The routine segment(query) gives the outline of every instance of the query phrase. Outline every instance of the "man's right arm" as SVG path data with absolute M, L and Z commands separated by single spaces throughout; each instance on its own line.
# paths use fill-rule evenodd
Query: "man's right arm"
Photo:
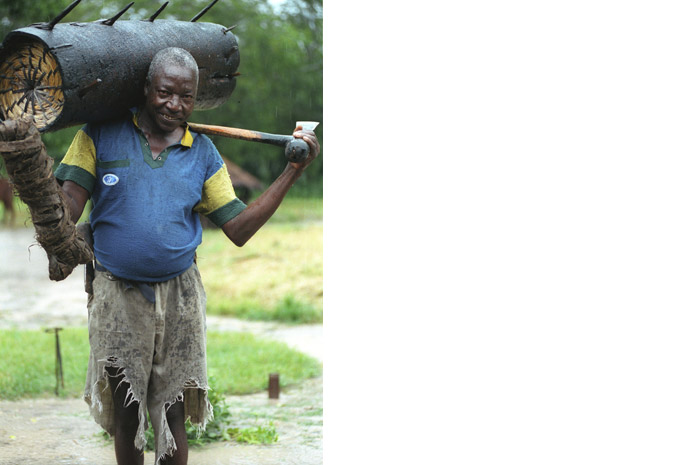
M 90 195 L 88 191 L 73 181 L 67 180 L 63 182 L 62 189 L 66 195 L 71 215 L 71 219 L 76 225 L 82 214 L 86 203 Z
M 77 132 L 65 156 L 55 172 L 56 177 L 61 185 L 70 209 L 71 220 L 75 223 L 80 219 L 87 201 L 90 197 L 95 182 L 96 170 L 96 149 L 87 125 L 77 131 Z

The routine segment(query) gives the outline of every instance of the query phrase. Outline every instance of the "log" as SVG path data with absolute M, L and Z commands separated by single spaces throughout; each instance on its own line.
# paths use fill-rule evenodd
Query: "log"
M 202 110 L 214 108 L 224 103 L 234 90 L 240 58 L 237 40 L 234 34 L 220 24 L 158 19 L 152 20 L 119 20 L 107 25 L 108 20 L 85 23 L 58 23 L 49 28 L 45 22 L 17 29 L 7 35 L 0 47 L 0 115 L 5 120 L 31 116 L 40 132 L 52 131 L 89 122 L 101 122 L 120 117 L 133 107 L 144 102 L 144 88 L 148 67 L 154 55 L 163 48 L 178 47 L 188 50 L 196 60 L 199 67 L 199 82 L 195 110 Z

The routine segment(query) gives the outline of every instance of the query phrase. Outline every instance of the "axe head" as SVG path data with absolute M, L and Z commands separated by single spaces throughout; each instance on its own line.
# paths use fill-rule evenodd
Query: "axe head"
M 301 126 L 303 130 L 308 130 L 313 131 L 319 124 L 319 122 L 311 121 L 297 121 L 295 126 Z

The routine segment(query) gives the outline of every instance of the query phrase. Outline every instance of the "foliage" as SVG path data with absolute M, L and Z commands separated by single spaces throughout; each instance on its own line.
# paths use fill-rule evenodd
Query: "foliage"
M 322 30 L 322 3 L 318 0 L 289 0 L 277 11 L 265 0 L 220 0 L 201 20 L 228 26 L 237 25 L 233 30 L 240 44 L 241 61 L 236 89 L 225 104 L 215 109 L 193 112 L 192 121 L 251 129 L 280 134 L 291 134 L 297 120 L 312 120 L 322 122 L 323 108 L 322 75 L 323 71 Z M 230 159 L 268 184 L 278 176 L 286 164 L 282 149 L 261 144 L 215 137 L 214 141 L 222 155 Z M 15 0 L 6 0 L 0 3 L 0 33 L 3 37 L 12 30 L 32 23 L 48 21 L 57 15 L 71 1 L 37 0 L 30 2 Z M 112 16 L 128 2 L 121 0 L 83 0 L 63 21 L 91 21 Z M 211 0 L 191 0 L 170 3 L 161 15 L 162 19 L 188 20 L 206 6 Z M 322 192 L 322 157 L 319 157 L 296 183 L 294 190 L 319 196 Z M 61 159 L 78 128 L 74 127 L 45 134 L 43 138 L 50 156 Z M 122 16 L 123 20 L 147 18 L 162 5 L 162 0 L 140 0 Z M 322 144 L 323 124 L 315 130 Z
M 256 444 L 270 444 L 278 441 L 278 435 L 274 426 L 274 423 L 270 421 L 267 425 L 259 425 L 255 427 L 243 428 L 232 428 L 227 431 L 231 438 L 241 443 Z
M 278 435 L 274 425 L 271 421 L 264 425 L 258 425 L 254 427 L 242 428 L 233 426 L 233 417 L 224 395 L 219 392 L 216 387 L 216 382 L 213 377 L 209 377 L 209 388 L 208 397 L 213 409 L 213 419 L 207 424 L 205 429 L 200 429 L 197 425 L 193 425 L 188 418 L 185 425 L 188 443 L 191 446 L 201 446 L 208 443 L 224 441 L 234 441 L 252 444 L 268 444 L 278 441 Z M 146 432 L 146 450 L 151 451 L 155 449 L 153 428 L 148 428 Z
M 223 333 L 209 332 L 207 345 L 208 373 L 217 381 L 219 394 L 248 394 L 266 389 L 269 373 L 276 372 L 282 373 L 282 384 L 292 384 L 321 373 L 321 364 L 315 359 L 290 348 L 282 343 L 260 339 L 248 333 Z M 37 330 L 15 330 L 5 329 L 0 331 L 0 352 L 4 355 L 0 360 L 0 399 L 16 399 L 24 397 L 53 396 L 56 385 L 55 366 L 55 335 Z M 59 390 L 60 397 L 77 397 L 82 395 L 85 381 L 86 362 L 89 354 L 87 328 L 67 328 L 60 332 L 60 339 L 65 387 Z

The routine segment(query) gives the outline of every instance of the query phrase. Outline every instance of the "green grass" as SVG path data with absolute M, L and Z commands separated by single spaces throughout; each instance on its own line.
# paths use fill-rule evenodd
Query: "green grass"
M 273 422 L 270 422 L 265 425 L 259 425 L 255 427 L 245 428 L 232 428 L 227 430 L 228 434 L 230 434 L 232 440 L 243 443 L 254 444 L 270 444 L 278 441 L 278 436 Z
M 215 377 L 217 389 L 223 394 L 245 394 L 266 390 L 269 373 L 275 372 L 280 373 L 281 386 L 296 383 L 304 379 L 321 375 L 322 368 L 320 362 L 279 342 L 260 339 L 248 333 L 222 333 L 210 332 L 207 337 L 208 375 Z M 55 334 L 36 330 L 0 330 L 0 352 L 3 356 L 0 360 L 0 399 L 16 399 L 26 397 L 42 397 L 53 396 L 56 384 L 55 369 Z M 60 339 L 65 388 L 61 388 L 59 392 L 61 397 L 78 397 L 82 395 L 85 381 L 85 373 L 89 352 L 87 328 L 67 328 L 60 332 Z
M 56 357 L 54 333 L 39 331 L 0 330 L 0 351 L 3 355 L 0 359 L 0 399 L 15 399 L 23 397 L 35 397 L 53 395 L 56 385 L 55 365 Z M 89 351 L 87 329 L 67 328 L 59 332 L 65 389 L 61 388 L 59 392 L 62 397 L 75 397 L 83 392 L 85 380 L 85 373 Z
M 198 263 L 208 298 L 207 310 L 209 314 L 225 315 L 254 320 L 271 320 L 289 323 L 322 323 L 323 293 L 323 280 L 322 224 L 315 222 L 296 223 L 270 223 L 264 227 L 242 248 L 235 247 L 220 230 L 205 230 L 202 244 L 198 250 Z
M 297 351 L 289 349 L 285 344 L 275 341 L 261 340 L 248 333 L 209 333 L 208 338 L 208 374 L 216 379 L 216 387 L 222 392 L 228 394 L 242 394 L 254 392 L 266 389 L 269 373 L 279 373 L 281 387 L 300 382 L 304 379 L 319 376 L 321 372 L 321 365 L 314 359 Z

